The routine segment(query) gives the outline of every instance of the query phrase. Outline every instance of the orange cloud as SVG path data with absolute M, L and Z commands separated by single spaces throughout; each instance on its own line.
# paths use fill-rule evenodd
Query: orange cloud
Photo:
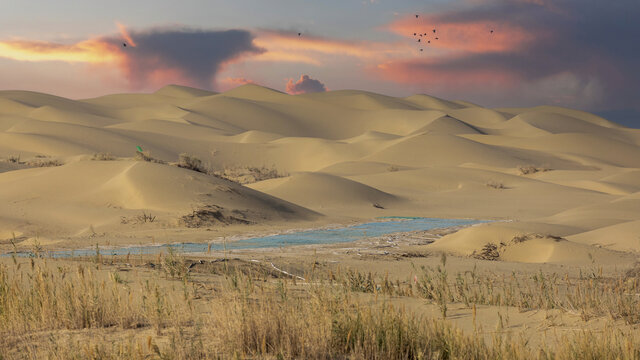
M 295 81 L 295 83 L 293 79 L 288 79 L 286 86 L 286 92 L 292 95 L 296 95 L 301 94 L 319 92 L 323 92 L 328 91 L 326 87 L 323 83 L 318 80 L 310 78 L 310 76 L 302 74 L 299 80 Z
M 249 84 L 256 84 L 258 83 L 250 79 L 243 77 L 227 77 L 217 81 L 217 91 L 226 91 L 242 85 Z
M 136 47 L 137 45 L 133 39 L 131 37 L 129 33 L 124 25 L 118 22 L 116 22 L 116 24 L 119 29 L 120 33 L 129 46 Z
M 389 24 L 387 28 L 396 34 L 404 36 L 416 41 L 421 38 L 423 43 L 430 40 L 430 44 L 423 46 L 455 51 L 461 51 L 478 53 L 495 52 L 509 52 L 523 47 L 543 34 L 532 34 L 521 28 L 505 23 L 494 23 L 484 20 L 458 22 L 450 21 L 442 21 L 439 17 L 405 17 Z M 420 34 L 427 34 L 422 37 L 414 37 L 413 33 Z M 435 28 L 437 33 L 432 33 Z
M 128 81 L 131 88 L 136 89 L 148 88 L 173 83 L 210 88 L 217 72 L 226 65 L 239 60 L 244 56 L 265 52 L 253 45 L 253 34 L 244 30 L 230 30 L 220 31 L 183 28 L 155 28 L 130 34 L 123 25 L 117 24 L 122 36 L 106 36 L 87 40 L 72 44 L 61 44 L 49 42 L 16 40 L 10 41 L 0 41 L 0 56 L 20 61 L 58 61 L 117 67 Z M 121 37 L 127 38 L 127 46 L 122 46 Z
M 228 77 L 221 80 L 220 81 L 221 83 L 238 86 L 248 84 L 255 84 L 256 82 L 252 80 L 244 78 L 245 77 Z
M 259 61 L 274 61 L 297 62 L 318 65 L 337 56 L 345 56 L 363 59 L 381 59 L 391 57 L 405 56 L 412 51 L 411 47 L 403 43 L 359 42 L 324 38 L 306 35 L 300 36 L 296 33 L 287 33 L 271 31 L 261 31 L 254 40 L 255 45 L 268 51 L 253 57 Z
M 104 63 L 118 61 L 122 59 L 123 55 L 118 46 L 98 39 L 92 39 L 69 45 L 37 41 L 25 41 L 21 40 L 5 41 L 0 42 L 0 57 L 23 61 L 56 61 L 73 62 L 96 63 Z

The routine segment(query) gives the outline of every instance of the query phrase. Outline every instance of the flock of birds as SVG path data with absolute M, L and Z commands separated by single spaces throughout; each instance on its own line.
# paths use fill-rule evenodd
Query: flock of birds
M 427 38 L 428 33 L 421 33 L 413 32 L 413 37 L 418 40 L 416 41 L 419 43 L 424 44 L 425 42 L 422 42 L 423 39 L 426 40 L 426 45 L 432 43 L 430 42 L 432 41 Z M 436 35 L 437 30 L 435 28 L 432 30 L 434 35 L 434 40 L 439 40 L 439 39 Z M 415 14 L 416 19 L 420 17 L 417 13 L 416 16 Z M 421 52 L 425 49 L 421 48 L 419 49 Z
M 426 37 L 430 34 L 428 33 L 419 33 L 415 32 L 413 33 L 413 37 L 420 45 L 427 44 L 431 44 L 431 40 Z M 440 39 L 437 35 L 437 29 L 435 28 L 432 30 L 433 34 L 433 40 L 436 41 Z M 419 14 L 415 14 L 415 18 L 418 19 L 420 15 Z M 490 29 L 490 34 L 494 33 L 494 29 Z M 418 49 L 422 52 L 425 50 L 421 47 Z M 426 41 L 421 41 L 424 40 Z

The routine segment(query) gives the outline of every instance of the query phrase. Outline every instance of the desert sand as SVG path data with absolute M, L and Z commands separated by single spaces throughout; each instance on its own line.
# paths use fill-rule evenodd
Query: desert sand
M 586 112 L 550 106 L 490 109 L 464 101 L 449 101 L 425 95 L 398 98 L 362 91 L 336 91 L 293 96 L 255 85 L 245 85 L 220 94 L 171 84 L 151 94 L 117 94 L 79 101 L 28 91 L 0 91 L 0 253 L 187 242 L 227 242 L 240 237 L 371 221 L 377 217 L 402 216 L 487 220 L 473 226 L 386 235 L 348 243 L 207 252 L 176 257 L 172 254 L 93 257 L 89 259 L 22 259 L 0 256 L 0 278 L 7 290 L 12 332 L 0 345 L 16 358 L 25 348 L 43 356 L 52 351 L 65 354 L 52 340 L 64 335 L 72 354 L 130 342 L 142 359 L 176 349 L 194 352 L 194 338 L 215 350 L 226 342 L 232 355 L 242 335 L 222 336 L 230 323 L 246 328 L 230 310 L 244 304 L 259 304 L 249 328 L 267 328 L 274 323 L 314 330 L 301 338 L 321 338 L 323 326 L 341 320 L 321 321 L 314 316 L 328 310 L 323 302 L 315 303 L 318 289 L 339 297 L 348 294 L 339 315 L 359 304 L 374 310 L 391 304 L 411 318 L 443 319 L 465 334 L 484 341 L 506 357 L 529 358 L 545 347 L 571 358 L 583 357 L 586 350 L 616 358 L 615 348 L 638 354 L 637 342 L 640 233 L 640 130 L 627 128 Z M 114 328 L 112 320 L 75 326 L 63 322 L 75 318 L 75 309 L 52 323 L 46 322 L 67 298 L 65 290 L 82 299 L 87 291 L 113 310 L 139 322 Z M 167 319 L 160 319 L 141 304 L 154 297 L 166 306 Z M 243 348 L 242 354 L 281 354 L 275 347 Z M 500 342 L 515 339 L 524 353 L 513 353 Z M 234 297 L 244 280 L 253 294 Z M 40 326 L 44 332 L 29 333 L 28 326 Z M 217 336 L 198 333 L 198 324 Z M 314 340 L 311 347 L 322 353 L 321 342 Z M 57 298 L 50 309 L 33 305 L 48 303 Z M 40 311 L 44 315 L 35 320 L 27 314 Z M 120 293 L 134 303 L 120 304 Z M 268 306 L 282 304 L 282 315 Z M 72 301 L 67 309 L 83 305 Z
M 361 91 L 335 91 L 293 96 L 255 85 L 245 85 L 220 94 L 171 84 L 151 94 L 115 94 L 92 99 L 74 100 L 28 91 L 0 91 L 0 238 L 6 250 L 11 239 L 19 248 L 37 244 L 51 248 L 150 242 L 212 241 L 225 235 L 363 221 L 380 216 L 412 216 L 498 220 L 503 221 L 475 226 L 439 239 L 431 247 L 464 257 L 482 250 L 488 242 L 499 245 L 504 260 L 520 262 L 580 263 L 593 256 L 613 264 L 622 252 L 635 253 L 640 250 L 640 130 L 630 129 L 585 112 L 550 106 L 490 109 L 462 101 L 449 101 L 425 95 L 398 98 Z M 233 174 L 243 185 L 219 177 L 175 166 L 183 153 L 201 160 L 203 171 Z M 202 209 L 220 210 L 221 218 L 189 227 L 184 217 Z M 154 161 L 135 159 L 137 145 Z M 510 242 L 515 236 L 538 234 L 521 243 Z M 272 175 L 247 177 L 255 171 Z M 146 222 L 145 213 L 154 218 Z

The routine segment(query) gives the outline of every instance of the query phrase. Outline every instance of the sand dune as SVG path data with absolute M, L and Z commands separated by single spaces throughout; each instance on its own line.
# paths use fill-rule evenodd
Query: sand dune
M 249 222 L 253 223 L 268 220 L 297 220 L 314 218 L 318 215 L 301 207 L 225 180 L 173 166 L 130 160 L 116 161 L 78 161 L 63 166 L 11 171 L 0 173 L 0 194 L 5 204 L 0 210 L 0 224 L 4 227 L 17 226 L 21 232 L 45 234 L 45 236 L 82 233 L 90 225 L 93 231 L 122 231 L 123 223 L 139 224 L 138 218 L 144 211 L 158 218 L 151 227 L 179 227 L 181 217 L 202 209 L 221 212 L 222 218 L 210 218 L 212 225 L 219 223 Z M 54 229 L 54 235 L 48 230 Z
M 318 224 L 396 215 L 513 220 L 487 225 L 475 226 L 440 239 L 432 248 L 465 255 L 480 251 L 488 242 L 507 243 L 520 234 L 542 234 L 525 242 L 510 245 L 501 250 L 501 260 L 524 262 L 583 262 L 591 254 L 604 262 L 613 260 L 619 251 L 640 252 L 637 236 L 640 213 L 640 133 L 586 112 L 549 106 L 490 109 L 464 101 L 450 101 L 426 95 L 399 98 L 361 91 L 347 90 L 293 96 L 256 85 L 245 85 L 220 94 L 171 84 L 151 94 L 115 94 L 92 99 L 74 100 L 27 91 L 0 91 L 0 239 L 16 232 L 23 240 L 38 237 L 56 244 L 90 243 L 91 232 L 138 238 L 135 231 L 158 237 L 162 229 L 185 229 L 181 217 L 199 208 L 220 209 L 224 219 L 238 219 L 268 227 L 278 223 L 296 227 L 295 223 Z M 221 174 L 226 169 L 241 178 L 262 180 L 243 187 L 214 176 L 172 166 L 183 152 L 201 159 L 203 167 Z M 141 229 L 121 221 L 144 212 L 156 213 L 159 222 Z M 164 164 L 133 160 L 137 146 Z M 96 155 L 116 158 L 112 161 L 89 161 Z M 227 225 L 219 220 L 214 230 L 224 232 Z
M 325 212 L 329 211 L 333 214 L 340 213 L 346 216 L 356 208 L 356 211 L 365 211 L 370 214 L 381 215 L 381 209 L 375 208 L 373 204 L 386 208 L 396 205 L 401 200 L 395 196 L 358 182 L 341 177 L 317 172 L 319 173 L 300 173 L 287 178 L 268 180 L 252 185 L 252 188 L 282 199 L 298 204 L 320 212 Z

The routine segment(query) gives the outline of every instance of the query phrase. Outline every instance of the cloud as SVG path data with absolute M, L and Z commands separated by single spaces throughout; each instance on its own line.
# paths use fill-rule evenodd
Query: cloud
M 250 32 L 243 30 L 235 30 L 215 31 L 184 28 L 180 29 L 155 29 L 138 32 L 131 32 L 131 37 L 138 46 L 122 48 L 124 55 L 123 60 L 119 65 L 134 87 L 143 88 L 149 82 L 166 82 L 165 78 L 178 78 L 191 85 L 198 86 L 204 88 L 210 88 L 216 74 L 226 63 L 236 61 L 244 56 L 260 53 L 264 51 L 253 44 L 253 37 Z M 121 42 L 119 38 L 104 39 L 109 43 Z
M 132 47 L 136 47 L 137 46 L 136 42 L 132 39 L 128 31 L 124 25 L 118 22 L 116 22 L 116 24 L 119 29 L 120 33 L 122 37 L 126 42 L 127 45 Z
M 321 92 L 327 91 L 327 90 L 324 84 L 318 80 L 313 79 L 306 75 L 302 75 L 298 81 L 294 82 L 293 79 L 289 79 L 286 85 L 286 92 L 293 95 L 308 93 Z
M 253 59 L 259 61 L 282 62 L 292 62 L 303 63 L 318 66 L 324 65 L 337 59 L 352 58 L 370 61 L 375 59 L 380 60 L 395 57 L 406 56 L 412 52 L 412 47 L 402 42 L 388 42 L 354 41 L 320 37 L 307 34 L 300 36 L 296 33 L 268 30 L 260 30 L 254 42 L 257 46 L 267 50 Z
M 423 42 L 430 41 L 430 44 L 422 44 L 423 47 L 456 51 L 463 51 L 476 53 L 497 52 L 507 52 L 524 46 L 542 36 L 547 32 L 534 34 L 529 32 L 518 24 L 511 24 L 490 19 L 472 19 L 461 22 L 456 19 L 449 19 L 445 16 L 429 15 L 417 19 L 412 16 L 405 16 L 388 25 L 387 29 L 396 34 L 409 38 L 416 43 L 418 38 Z
M 123 26 L 119 24 L 121 35 L 100 37 L 79 42 L 71 45 L 36 41 L 8 41 L 0 42 L 0 56 L 20 61 L 52 61 L 75 62 L 112 66 L 117 66 L 128 80 L 132 89 L 140 89 L 160 86 L 172 82 L 177 82 L 187 85 L 210 88 L 215 76 L 222 67 L 243 57 L 259 54 L 265 51 L 253 44 L 253 34 L 244 30 L 200 30 L 188 28 L 156 28 L 143 31 L 129 31 Z M 123 41 L 127 43 L 126 47 L 122 46 Z
M 225 78 L 218 80 L 218 84 L 217 88 L 221 91 L 226 91 L 242 85 L 249 84 L 257 84 L 257 82 L 253 80 L 242 77 L 225 77 Z
M 94 39 L 79 42 L 75 44 L 62 44 L 40 41 L 16 40 L 4 41 L 0 42 L 0 57 L 8 58 L 13 60 L 34 62 L 45 61 L 60 61 L 73 63 L 77 62 L 92 63 L 101 63 L 118 61 L 121 57 L 118 46 L 114 44 L 107 43 L 100 40 Z
M 432 40 L 420 59 L 413 58 L 397 59 L 381 62 L 373 70 L 385 79 L 420 88 L 424 91 L 438 89 L 448 96 L 488 100 L 493 103 L 541 101 L 590 109 L 606 106 L 639 108 L 640 73 L 637 69 L 637 60 L 640 56 L 640 47 L 633 42 L 640 34 L 640 23 L 634 20 L 640 17 L 640 3 L 634 0 L 622 0 L 606 4 L 597 0 L 487 0 L 469 2 L 466 7 L 427 15 L 420 21 L 406 17 L 391 23 L 388 29 L 405 37 L 412 37 L 414 32 L 428 33 L 433 38 L 432 28 L 436 27 L 439 40 Z

